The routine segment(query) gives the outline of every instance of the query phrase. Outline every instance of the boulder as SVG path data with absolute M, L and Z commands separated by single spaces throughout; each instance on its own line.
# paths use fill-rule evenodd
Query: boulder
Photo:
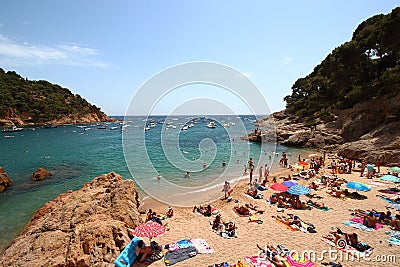
M 32 180 L 34 181 L 38 181 L 43 180 L 47 178 L 52 176 L 52 173 L 51 173 L 47 170 L 43 168 L 41 168 L 37 169 L 34 173 L 33 171 L 33 175 Z
M 4 192 L 6 188 L 12 185 L 12 182 L 9 177 L 6 173 L 2 167 L 0 167 L 0 192 Z
M 133 229 L 142 222 L 138 208 L 138 194 L 133 180 L 123 180 L 121 176 L 112 172 L 96 178 L 76 191 L 69 191 L 60 195 L 55 199 L 47 203 L 36 212 L 28 226 L 24 230 L 0 256 L 0 266 L 114 266 L 113 261 L 130 241 L 129 234 L 129 229 Z

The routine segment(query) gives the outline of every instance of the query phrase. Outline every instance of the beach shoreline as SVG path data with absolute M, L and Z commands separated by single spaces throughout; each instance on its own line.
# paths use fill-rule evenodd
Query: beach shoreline
M 376 197 L 378 190 L 393 184 L 382 182 L 377 178 L 371 179 L 360 177 L 360 172 L 353 172 L 349 174 L 337 174 L 338 177 L 351 181 L 363 182 L 371 186 L 371 191 L 360 193 L 366 196 L 366 200 L 342 200 L 329 196 L 324 189 L 312 192 L 321 196 L 321 200 L 331 209 L 324 211 L 314 208 L 310 210 L 286 210 L 280 213 L 275 205 L 271 205 L 265 201 L 274 191 L 270 189 L 260 192 L 264 195 L 264 199 L 254 199 L 244 194 L 248 187 L 248 176 L 244 177 L 234 186 L 232 194 L 232 201 L 223 200 L 224 195 L 212 202 L 211 206 L 217 209 L 225 222 L 232 221 L 237 225 L 237 238 L 230 239 L 222 238 L 211 231 L 210 223 L 215 217 L 205 217 L 193 212 L 193 207 L 174 207 L 174 216 L 165 220 L 170 230 L 163 235 L 154 239 L 161 244 L 168 244 L 184 239 L 204 238 L 215 252 L 211 254 L 200 254 L 193 258 L 175 264 L 175 266 L 190 266 L 194 264 L 201 266 L 208 266 L 215 263 L 226 262 L 231 264 L 241 261 L 247 266 L 252 266 L 243 259 L 247 256 L 254 256 L 258 254 L 257 244 L 263 246 L 267 243 L 273 245 L 281 244 L 292 250 L 302 253 L 314 253 L 316 265 L 320 266 L 322 262 L 340 262 L 344 266 L 388 266 L 382 262 L 377 263 L 378 258 L 400 262 L 400 258 L 396 258 L 399 249 L 385 241 L 390 237 L 384 233 L 389 230 L 388 226 L 372 232 L 367 232 L 341 224 L 353 217 L 350 210 L 363 209 L 374 209 L 386 212 L 386 202 Z M 320 239 L 337 227 L 346 232 L 354 232 L 358 234 L 360 240 L 374 247 L 372 255 L 365 259 L 350 259 L 343 252 L 336 250 Z M 315 226 L 317 233 L 306 233 L 299 231 L 292 232 L 274 220 L 271 216 L 283 215 L 294 214 Z M 240 217 L 234 211 L 232 207 L 246 203 L 255 205 L 264 210 L 263 214 L 254 215 L 264 223 L 259 224 L 249 221 L 247 217 Z M 142 203 L 141 211 L 151 208 L 159 214 L 166 213 L 168 205 L 161 203 Z M 278 182 L 282 182 L 281 178 L 297 172 L 289 169 L 282 169 L 277 172 L 271 173 L 268 180 L 271 181 L 273 176 L 277 177 Z M 325 166 L 329 165 L 332 158 L 337 158 L 329 154 Z M 299 184 L 308 185 L 311 181 L 298 180 Z M 164 266 L 163 262 L 154 262 L 151 266 Z M 381 173 L 387 173 L 388 167 L 381 167 Z M 331 169 L 324 169 L 325 175 L 331 175 Z M 300 200 L 305 201 L 307 197 L 301 196 Z M 333 256 L 326 254 L 330 251 Z M 393 214 L 399 213 L 392 210 Z M 257 172 L 254 178 L 258 178 Z M 144 220 L 146 214 L 142 214 Z

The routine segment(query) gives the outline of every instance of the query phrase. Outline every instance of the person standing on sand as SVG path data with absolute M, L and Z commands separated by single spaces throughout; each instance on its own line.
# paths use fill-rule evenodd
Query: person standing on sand
M 361 166 L 361 170 L 360 177 L 363 177 L 366 166 L 366 164 L 365 160 L 363 160 Z
M 262 181 L 263 169 L 261 165 L 259 168 L 259 180 Z
M 224 199 L 227 199 L 228 196 L 229 198 L 232 191 L 229 181 L 225 181 L 224 187 L 223 189 L 224 195 Z
M 269 171 L 268 166 L 269 165 L 265 164 L 264 171 L 264 178 L 267 179 L 269 175 Z
M 251 184 L 252 183 L 252 179 L 254 168 L 253 161 L 251 157 L 248 162 L 249 167 L 250 171 L 250 179 L 249 183 Z

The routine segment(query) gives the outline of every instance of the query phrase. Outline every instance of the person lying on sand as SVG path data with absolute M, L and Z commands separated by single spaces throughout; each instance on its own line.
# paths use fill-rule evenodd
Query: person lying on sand
M 326 192 L 328 194 L 335 197 L 343 199 L 346 197 L 346 193 L 347 189 L 342 190 L 340 187 L 335 187 L 333 188 L 332 188 Z
M 308 200 L 307 204 L 313 207 L 321 209 L 328 208 L 323 202 L 316 202 L 315 200 L 315 202 L 310 199 L 311 200 Z
M 249 203 L 247 203 L 246 202 L 245 207 L 252 210 L 256 212 L 257 213 L 262 214 L 266 211 L 260 209 L 258 206 L 255 206 Z
M 256 244 L 257 248 L 261 250 L 275 266 L 279 267 L 283 267 L 285 266 L 284 261 L 285 263 L 285 259 L 279 255 L 279 251 L 277 250 L 272 246 L 268 244 L 267 243 L 263 249 L 259 244 Z M 267 256 L 268 252 L 272 253 L 269 256 L 268 254 Z
M 302 225 L 301 226 L 301 221 L 299 217 L 295 215 L 294 217 L 290 216 L 290 218 L 282 217 L 278 215 L 277 214 L 276 218 L 285 224 L 289 226 L 291 226 L 295 225 L 299 227 L 299 229 Z
M 394 219 L 390 222 L 390 226 L 393 227 L 394 230 L 400 231 L 400 214 L 396 214 L 395 219 Z
M 324 236 L 324 238 L 325 238 L 332 241 L 336 244 L 338 245 L 338 241 L 341 240 L 343 240 L 347 242 L 345 243 L 355 248 L 357 248 L 358 242 L 358 237 L 356 233 L 354 233 L 348 234 L 342 231 L 338 228 L 337 229 L 335 232 L 330 232 L 328 236 Z
M 199 207 L 195 206 L 194 205 L 193 212 L 196 212 L 203 215 L 203 216 L 210 217 L 212 214 L 212 209 L 211 205 L 207 205 L 206 207 L 198 206 Z
M 247 216 L 251 215 L 251 212 L 249 208 L 245 206 L 241 205 L 243 206 L 237 207 L 234 208 L 239 215 Z
M 375 229 L 376 227 L 377 222 L 378 224 L 378 219 L 374 216 L 372 212 L 367 212 L 363 217 L 363 224 L 369 228 Z

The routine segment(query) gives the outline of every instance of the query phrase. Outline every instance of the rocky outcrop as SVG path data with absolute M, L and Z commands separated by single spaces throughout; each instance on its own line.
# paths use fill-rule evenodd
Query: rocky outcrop
M 130 241 L 128 228 L 134 228 L 141 223 L 138 210 L 138 194 L 132 180 L 123 180 L 121 176 L 112 172 L 96 178 L 83 186 L 80 190 L 67 192 L 58 196 L 55 200 L 46 203 L 33 217 L 30 223 L 25 229 L 0 256 L 0 263 L 4 266 L 114 266 L 113 261 Z
M 52 176 L 52 173 L 51 173 L 47 170 L 43 168 L 40 168 L 33 172 L 32 181 L 39 181 L 43 180 Z
M 6 188 L 12 185 L 12 182 L 9 177 L 6 173 L 2 167 L 0 167 L 0 192 L 4 192 Z
M 72 124 L 82 123 L 105 122 L 112 122 L 117 121 L 113 118 L 109 118 L 105 113 L 101 112 L 93 113 L 89 113 L 84 115 L 76 114 L 72 114 L 68 115 L 56 120 L 51 120 L 43 122 L 38 123 L 33 121 L 31 117 L 27 114 L 17 115 L 15 109 L 9 108 L 4 118 L 0 118 L 0 125 L 7 126 L 20 125 L 18 126 L 34 125 L 32 124 L 39 125 L 49 125 Z
M 400 120 L 400 115 L 394 115 L 399 108 L 397 103 L 400 103 L 400 95 L 383 98 L 378 98 L 365 102 L 357 104 L 354 108 L 343 110 L 332 110 L 331 112 L 334 116 L 332 122 L 327 123 L 317 120 L 311 125 L 302 123 L 301 119 L 292 117 L 284 111 L 277 112 L 257 123 L 264 129 L 260 135 L 271 135 L 271 132 L 276 131 L 276 141 L 282 145 L 296 147 L 306 147 L 326 150 L 329 151 L 337 151 L 340 156 L 356 159 L 364 159 L 369 162 L 375 163 L 379 162 L 389 166 L 398 165 L 400 161 L 400 136 L 399 132 Z M 271 126 L 271 118 L 274 119 L 275 125 Z M 249 141 L 259 141 L 254 138 L 248 138 Z

